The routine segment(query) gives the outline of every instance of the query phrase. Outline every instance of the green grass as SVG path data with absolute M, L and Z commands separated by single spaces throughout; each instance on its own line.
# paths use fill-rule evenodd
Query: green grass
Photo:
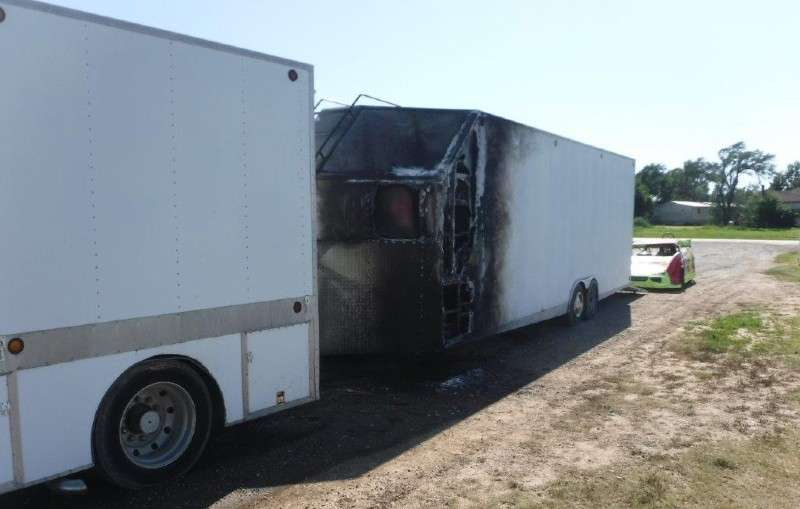
M 751 350 L 756 354 L 761 354 L 774 357 L 777 356 L 791 361 L 794 366 L 799 365 L 800 357 L 800 317 L 795 316 L 774 322 L 766 334 L 751 346 Z
M 688 327 L 685 334 L 673 345 L 673 349 L 695 360 L 706 362 L 717 362 L 719 370 L 718 375 L 725 375 L 729 369 L 740 369 L 746 365 L 762 369 L 772 361 L 778 361 L 792 369 L 800 367 L 800 317 L 781 315 L 764 311 L 748 310 L 723 316 L 710 321 L 694 323 Z
M 759 315 L 754 312 L 742 312 L 720 317 L 712 321 L 707 328 L 703 328 L 699 333 L 699 348 L 703 351 L 714 353 L 722 353 L 730 351 L 741 351 L 750 341 L 748 337 L 739 333 L 742 331 L 751 332 L 759 330 L 763 324 Z
M 800 283 L 800 252 L 795 251 L 781 254 L 777 256 L 775 260 L 776 266 L 773 267 L 767 270 L 766 273 L 784 281 Z
M 666 235 L 678 238 L 687 238 L 740 239 L 767 240 L 800 240 L 800 228 L 753 228 L 704 225 L 706 226 L 662 226 L 634 227 L 634 237 L 651 237 L 660 238 Z

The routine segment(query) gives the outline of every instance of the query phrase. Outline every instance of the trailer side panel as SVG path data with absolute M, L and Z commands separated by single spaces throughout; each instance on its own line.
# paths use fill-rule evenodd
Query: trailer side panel
M 496 319 L 495 329 L 501 330 L 564 313 L 574 284 L 580 279 L 596 278 L 602 296 L 627 285 L 629 275 L 629 247 L 632 229 L 632 192 L 634 168 L 631 159 L 491 116 L 486 122 L 490 171 L 485 177 L 490 192 L 483 197 L 479 220 L 493 233 L 482 240 L 492 243 L 484 251 L 488 256 L 487 262 L 495 273 Z
M 104 396 L 115 402 L 114 383 L 131 368 L 155 360 L 195 371 L 207 386 L 214 406 L 230 425 L 318 398 L 318 359 L 313 159 L 313 70 L 309 65 L 37 2 L 22 0 L 0 0 L 5 17 L 0 25 L 0 47 L 13 48 L 3 60 L 3 78 L 0 82 L 0 140 L 0 236 L 5 244 L 0 265 L 0 493 L 87 468 L 93 464 L 92 438 L 97 413 Z M 267 348 L 249 350 L 250 336 L 273 338 Z M 12 355 L 3 345 L 13 338 L 23 338 L 24 350 Z M 264 385 L 262 369 L 269 369 L 272 378 Z
M 288 66 L 216 51 L 185 43 L 24 8 L 10 6 L 0 30 L 0 44 L 10 48 L 25 40 L 25 51 L 9 52 L 4 61 L 4 74 L 15 78 L 0 80 L 0 108 L 9 122 L 0 123 L 0 158 L 5 162 L 0 191 L 0 237 L 13 248 L 4 252 L 3 265 L 20 269 L 5 274 L 0 292 L 0 335 L 56 328 L 312 294 L 311 204 L 309 198 L 309 72 L 299 68 L 296 83 L 287 79 Z

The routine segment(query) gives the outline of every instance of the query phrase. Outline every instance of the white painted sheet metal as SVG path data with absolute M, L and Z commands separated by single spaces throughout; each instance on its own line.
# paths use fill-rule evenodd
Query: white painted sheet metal
M 242 390 L 240 334 L 217 338 L 211 338 L 169 346 L 19 371 L 18 376 L 20 424 L 25 483 L 35 482 L 70 470 L 87 467 L 92 464 L 91 449 L 91 431 L 96 411 L 103 396 L 114 380 L 133 364 L 157 355 L 173 354 L 189 356 L 203 365 L 217 381 L 224 398 L 228 422 L 242 419 Z M 64 440 L 64 432 L 54 432 L 52 419 L 43 416 L 58 416 L 57 430 L 69 430 L 70 440 Z
M 312 294 L 312 206 L 310 196 L 310 147 L 312 76 L 310 68 L 198 46 L 182 39 L 144 33 L 0 2 L 7 14 L 0 28 L 0 47 L 17 48 L 24 40 L 25 50 L 5 52 L 2 75 L 14 78 L 0 80 L 0 140 L 0 218 L 0 236 L 8 247 L 0 257 L 5 270 L 0 288 L 0 335 L 255 302 Z M 287 78 L 290 68 L 298 72 L 296 82 Z
M 7 384 L 7 377 L 1 375 L 0 380 L 0 486 L 9 483 L 14 480 L 13 469 L 13 460 L 10 433 L 10 415 L 11 405 L 9 399 Z
M 256 413 L 276 405 L 278 392 L 283 392 L 284 404 L 312 396 L 308 373 L 309 367 L 309 358 L 308 323 L 293 326 L 250 333 L 247 338 L 248 352 L 248 378 L 249 412 Z M 285 369 L 288 364 L 293 369 Z
M 509 232 L 507 252 L 501 276 L 503 323 L 525 323 L 525 318 L 553 308 L 565 312 L 572 286 L 578 279 L 594 277 L 598 280 L 600 295 L 628 285 L 630 267 L 629 258 L 632 233 L 633 193 L 619 193 L 619 189 L 632 189 L 634 176 L 634 160 L 531 128 L 520 135 L 531 139 L 517 140 L 510 146 L 522 147 L 511 170 L 508 201 Z
M 11 372 L 12 399 L 4 376 L 0 376 L 0 492 L 91 466 L 91 427 L 99 404 L 111 384 L 131 365 L 157 355 L 183 355 L 206 367 L 223 395 L 227 424 L 245 420 L 245 391 L 253 389 L 260 410 L 276 406 L 275 391 L 284 390 L 286 403 L 317 397 L 315 266 L 312 130 L 313 69 L 304 64 L 26 0 L 0 0 L 6 18 L 0 24 L 0 47 L 7 48 L 0 85 L 0 218 L 0 235 L 6 247 L 0 255 L 0 341 L 18 334 L 28 340 L 29 363 L 0 361 L 0 372 Z M 242 334 L 249 330 L 302 322 L 308 323 L 255 334 L 253 353 L 258 379 L 246 380 Z M 11 437 L 9 410 L 17 433 Z M 13 470 L 17 482 L 7 484 Z

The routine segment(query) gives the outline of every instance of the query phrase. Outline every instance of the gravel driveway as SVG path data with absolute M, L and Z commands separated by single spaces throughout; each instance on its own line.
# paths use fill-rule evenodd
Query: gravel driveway
M 713 429 L 715 401 L 706 402 L 710 409 L 686 422 L 667 416 L 652 424 L 645 418 L 635 422 L 601 420 L 591 427 L 575 427 L 576 403 L 594 382 L 618 375 L 652 381 L 667 367 L 655 361 L 659 343 L 688 321 L 727 311 L 745 304 L 796 305 L 800 302 L 800 287 L 772 279 L 762 274 L 776 256 L 792 246 L 760 243 L 699 242 L 695 246 L 698 274 L 696 284 L 681 292 L 650 293 L 646 295 L 618 294 L 604 301 L 597 319 L 569 329 L 554 320 L 508 333 L 434 357 L 419 359 L 366 358 L 323 360 L 321 371 L 322 401 L 224 431 L 194 471 L 177 483 L 141 492 L 122 492 L 98 482 L 89 474 L 90 493 L 77 497 L 63 497 L 39 486 L 0 497 L 0 507 L 160 508 L 189 507 L 307 507 L 438 506 L 471 500 L 468 494 L 500 492 L 516 485 L 534 489 L 557 478 L 566 469 L 612 465 L 625 460 L 633 447 L 665 448 L 676 430 L 707 441 L 715 437 L 705 431 L 692 432 L 695 420 L 703 430 Z

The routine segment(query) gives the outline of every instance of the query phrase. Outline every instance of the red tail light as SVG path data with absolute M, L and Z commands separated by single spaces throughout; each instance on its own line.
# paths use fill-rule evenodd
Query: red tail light
M 418 237 L 418 192 L 403 185 L 391 185 L 377 189 L 375 200 L 375 221 L 376 231 L 379 236 L 387 238 L 402 238 L 406 239 Z
M 683 278 L 684 276 L 683 271 L 682 261 L 680 256 L 674 256 L 670 262 L 668 266 L 666 271 L 670 278 L 671 283 L 676 285 L 683 283 Z

